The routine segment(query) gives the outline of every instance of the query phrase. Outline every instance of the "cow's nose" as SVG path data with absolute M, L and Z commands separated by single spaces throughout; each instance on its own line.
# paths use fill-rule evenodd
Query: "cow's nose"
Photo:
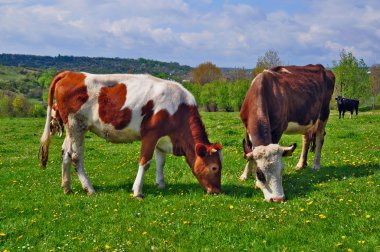
M 208 194 L 220 194 L 221 190 L 217 188 L 208 188 L 207 191 Z
M 280 203 L 284 201 L 285 201 L 285 197 L 274 197 L 270 199 L 270 202 Z

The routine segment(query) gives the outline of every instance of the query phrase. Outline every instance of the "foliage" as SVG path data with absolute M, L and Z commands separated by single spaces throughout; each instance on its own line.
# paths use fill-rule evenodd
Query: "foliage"
M 207 83 L 211 82 L 215 80 L 220 80 L 222 76 L 222 71 L 214 64 L 210 62 L 206 62 L 199 65 L 192 70 L 191 74 L 193 82 L 193 83 L 203 85 Z
M 237 113 L 202 113 L 202 117 L 212 142 L 220 141 L 223 145 L 222 195 L 206 195 L 202 189 L 183 158 L 168 155 L 164 172 L 167 185 L 166 189 L 158 190 L 155 185 L 155 161 L 145 175 L 144 182 L 145 199 L 141 201 L 134 200 L 130 195 L 138 164 L 139 142 L 128 144 L 111 144 L 91 133 L 86 135 L 85 160 L 86 170 L 98 193 L 88 197 L 82 190 L 77 175 L 72 167 L 73 194 L 64 196 L 61 186 L 61 148 L 64 138 L 52 137 L 48 166 L 46 170 L 39 169 L 37 158 L 38 143 L 45 121 L 41 118 L 8 118 L 0 120 L 0 203 L 0 251 L 176 251 L 379 251 L 380 220 L 379 216 L 380 146 L 378 139 L 379 111 L 360 113 L 357 119 L 339 121 L 336 111 L 331 115 L 327 125 L 327 132 L 323 148 L 320 172 L 313 172 L 310 166 L 300 171 L 293 170 L 300 154 L 300 148 L 296 149 L 293 157 L 286 157 L 283 183 L 287 199 L 284 204 L 264 203 L 262 192 L 254 189 L 254 179 L 242 182 L 238 179 L 246 163 L 242 157 L 241 140 L 244 136 L 244 128 Z M 294 142 L 301 146 L 301 135 L 284 135 L 281 142 L 284 146 Z M 309 153 L 309 165 L 314 155 Z
M 137 59 L 108 58 L 100 57 L 86 57 L 64 56 L 59 55 L 55 57 L 47 56 L 21 55 L 15 54 L 0 54 L 0 65 L 13 66 L 20 66 L 39 69 L 52 69 L 65 70 L 82 71 L 94 73 L 149 73 L 153 75 L 164 73 L 172 77 L 178 77 L 181 79 L 185 79 L 192 67 L 181 65 L 175 62 L 170 62 L 170 63 L 151 60 L 141 58 Z
M 187 83 L 183 85 L 193 94 L 196 99 L 199 108 L 208 111 L 239 111 L 241 107 L 247 91 L 250 85 L 250 80 L 240 80 L 232 82 L 221 80 L 208 83 L 204 85 L 192 84 Z
M 340 53 L 340 58 L 339 62 L 333 62 L 333 71 L 336 77 L 335 94 L 338 95 L 349 98 L 366 98 L 369 94 L 369 83 L 368 68 L 363 59 L 358 60 L 350 51 L 342 50 Z
M 370 70 L 370 92 L 373 100 L 372 103 L 372 109 L 375 109 L 376 98 L 380 93 L 380 64 L 376 64 L 378 65 L 373 65 Z
M 273 67 L 278 66 L 283 64 L 276 50 L 270 49 L 265 52 L 264 56 L 260 56 L 257 61 L 256 65 L 252 72 L 253 76 L 256 76 L 263 71 L 263 70 L 272 68 Z

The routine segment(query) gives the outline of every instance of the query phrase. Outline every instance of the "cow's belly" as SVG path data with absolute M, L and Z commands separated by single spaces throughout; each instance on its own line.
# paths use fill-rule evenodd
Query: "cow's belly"
M 115 130 L 113 126 L 107 125 L 102 126 L 104 127 L 93 127 L 95 126 L 89 127 L 90 131 L 103 138 L 107 141 L 114 143 L 127 143 L 135 141 L 141 139 L 140 134 L 141 133 L 129 128 L 125 128 L 121 130 Z
M 287 134 L 303 134 L 312 133 L 316 132 L 318 125 L 318 119 L 317 121 L 314 125 L 312 122 L 312 121 L 307 125 L 301 125 L 297 123 L 293 122 L 289 122 L 287 127 L 284 133 Z

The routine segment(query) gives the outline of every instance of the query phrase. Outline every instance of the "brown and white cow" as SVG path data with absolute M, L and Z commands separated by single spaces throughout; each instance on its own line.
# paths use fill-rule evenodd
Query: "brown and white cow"
M 283 170 L 282 157 L 291 155 L 296 146 L 284 147 L 277 145 L 283 133 L 292 134 L 298 133 L 302 134 L 302 153 L 296 168 L 300 169 L 307 165 L 307 153 L 311 142 L 315 140 L 315 155 L 313 169 L 320 170 L 320 158 L 325 132 L 325 128 L 329 115 L 331 97 L 334 89 L 335 77 L 331 71 L 327 70 L 321 65 L 308 65 L 306 66 L 281 66 L 266 70 L 260 74 L 253 80 L 250 88 L 247 93 L 240 112 L 241 119 L 246 128 L 247 142 L 243 142 L 246 157 L 248 161 L 245 170 L 239 179 L 244 180 L 251 176 L 253 165 L 256 176 L 256 186 L 262 190 L 267 201 L 279 202 L 284 200 L 285 196 L 282 185 L 282 174 Z
M 219 193 L 221 189 L 221 145 L 210 143 L 196 105 L 194 96 L 179 84 L 172 81 L 159 79 L 149 75 L 116 74 L 104 75 L 65 71 L 58 74 L 52 81 L 48 101 L 47 116 L 44 132 L 41 138 L 40 159 L 42 167 L 46 167 L 48 156 L 48 150 L 52 133 L 52 120 L 56 120 L 52 112 L 58 111 L 60 119 L 65 127 L 66 135 L 62 148 L 62 185 L 65 194 L 71 192 L 70 171 L 71 162 L 75 167 L 83 188 L 88 194 L 94 194 L 94 189 L 85 172 L 83 163 L 84 151 L 84 135 L 89 130 L 108 141 L 116 143 L 125 143 L 141 139 L 141 149 L 138 172 L 132 189 L 135 197 L 142 198 L 143 177 L 151 162 L 154 152 L 157 166 L 156 182 L 159 188 L 165 187 L 163 172 L 166 154 L 184 155 L 195 176 L 208 193 Z M 53 101 L 55 97 L 58 110 L 53 109 Z

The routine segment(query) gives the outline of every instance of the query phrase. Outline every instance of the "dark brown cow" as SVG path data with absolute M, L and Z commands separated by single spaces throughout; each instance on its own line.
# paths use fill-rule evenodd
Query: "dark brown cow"
M 240 112 L 241 120 L 245 124 L 248 144 L 244 144 L 246 156 L 249 161 L 241 177 L 242 181 L 251 175 L 253 165 L 255 166 L 256 184 L 262 190 L 267 201 L 283 201 L 285 197 L 282 185 L 282 174 L 283 168 L 281 157 L 291 155 L 296 146 L 287 147 L 280 147 L 278 143 L 283 133 L 300 133 L 304 136 L 301 156 L 296 168 L 300 169 L 307 165 L 307 155 L 309 146 L 314 137 L 316 150 L 313 169 L 318 170 L 320 166 L 320 156 L 325 134 L 325 128 L 329 115 L 331 97 L 334 89 L 335 77 L 331 71 L 327 70 L 321 65 L 308 65 L 306 66 L 281 66 L 266 70 L 254 79 L 247 93 Z
M 210 193 L 219 193 L 221 189 L 221 145 L 210 143 L 195 102 L 193 95 L 176 82 L 159 79 L 149 75 L 114 74 L 108 75 L 99 75 L 66 71 L 58 74 L 52 82 L 49 95 L 47 114 L 44 132 L 41 138 L 40 159 L 42 166 L 46 166 L 51 135 L 64 126 L 66 135 L 62 148 L 62 186 L 65 193 L 69 193 L 71 189 L 70 166 L 73 162 L 84 190 L 90 195 L 95 191 L 84 170 L 84 136 L 87 131 L 91 131 L 110 142 L 121 143 L 126 143 L 141 139 L 141 149 L 138 172 L 132 189 L 135 197 L 142 198 L 142 192 L 144 173 L 149 168 L 154 152 L 156 157 L 157 174 L 156 181 L 159 188 L 165 187 L 163 172 L 166 154 L 170 153 L 185 156 L 187 162 L 201 185 Z M 52 104 L 55 96 L 56 106 Z

